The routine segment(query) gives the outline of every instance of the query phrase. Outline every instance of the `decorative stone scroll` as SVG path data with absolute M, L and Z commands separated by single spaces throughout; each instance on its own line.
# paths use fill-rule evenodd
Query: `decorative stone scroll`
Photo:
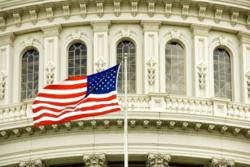
M 149 85 L 152 85 L 150 86 L 154 85 L 155 81 L 155 74 L 156 70 L 155 66 L 156 64 L 155 60 L 151 57 L 148 61 L 147 64 L 148 68 L 147 69 L 148 77 L 148 81 Z
M 215 22 L 218 23 L 219 23 L 222 18 L 223 10 L 224 9 L 218 8 L 217 8 L 215 12 Z
M 138 9 L 138 1 L 136 0 L 131 0 L 131 11 L 133 16 L 135 17 L 137 15 Z
M 165 15 L 166 17 L 170 17 L 172 13 L 172 3 L 166 3 L 165 6 Z
M 199 15 L 198 16 L 201 21 L 205 18 L 206 14 L 206 11 L 207 7 L 205 6 L 200 6 L 199 9 Z
M 210 167 L 233 167 L 235 164 L 233 160 L 229 160 L 221 158 L 212 158 L 212 159 L 210 163 Z
M 85 18 L 87 14 L 87 4 L 85 3 L 80 3 L 80 13 L 83 18 Z
M 20 13 L 13 13 L 13 16 L 14 22 L 18 28 L 19 27 L 20 27 L 22 20 Z
M 46 83 L 48 84 L 52 84 L 54 81 L 54 74 L 55 66 L 50 62 L 47 67 L 46 70 L 47 74 L 46 75 Z
M 8 77 L 2 72 L 0 74 L 0 100 L 3 100 L 5 96 L 6 79 Z
M 97 1 L 96 4 L 96 8 L 97 6 L 96 10 L 99 17 L 102 17 L 104 13 L 104 11 L 103 2 L 101 1 Z
M 22 161 L 19 163 L 19 167 L 44 167 L 44 166 L 43 162 L 39 159 L 34 159 L 36 160 L 30 159 L 32 160 Z
M 34 25 L 35 24 L 37 23 L 37 11 L 35 10 L 30 10 L 29 9 L 30 19 Z
M 115 16 L 119 17 L 117 16 L 119 16 L 121 11 L 120 8 L 120 4 L 121 4 L 120 0 L 114 0 L 114 10 Z
M 149 153 L 148 156 L 147 163 L 146 167 L 169 167 L 169 163 L 168 165 L 169 161 L 170 163 L 171 157 L 169 154 L 152 153 Z
M 206 72 L 207 68 L 205 64 L 204 63 L 200 63 L 197 67 L 198 69 L 199 85 L 200 89 L 204 89 L 206 86 Z
M 155 10 L 155 1 L 151 0 L 149 1 L 148 2 L 148 13 L 151 18 L 154 14 Z
M 91 154 L 87 155 L 83 155 L 83 160 L 85 164 L 86 167 L 107 167 L 106 155 L 104 154 Z

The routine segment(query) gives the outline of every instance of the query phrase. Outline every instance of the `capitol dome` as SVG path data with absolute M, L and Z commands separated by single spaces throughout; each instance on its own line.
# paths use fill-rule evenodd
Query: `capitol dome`
M 38 91 L 48 84 L 59 83 L 69 77 L 97 73 L 121 62 L 126 54 L 128 58 L 128 147 L 129 167 L 250 167 L 250 0 L 245 0 L 21 0 L 0 0 L 0 167 L 124 167 L 124 147 L 123 138 L 124 112 L 122 111 L 100 116 L 86 118 L 60 124 L 33 126 L 32 112 L 31 105 Z M 118 84 L 119 99 L 124 108 L 124 70 L 120 69 Z

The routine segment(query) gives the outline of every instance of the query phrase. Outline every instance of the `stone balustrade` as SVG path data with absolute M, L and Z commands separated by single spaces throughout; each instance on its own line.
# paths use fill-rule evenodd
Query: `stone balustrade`
M 197 98 L 182 97 L 159 94 L 150 94 L 146 95 L 128 95 L 128 111 L 151 112 L 158 112 L 181 113 L 203 115 L 230 118 L 240 120 L 250 121 L 250 105 L 239 104 L 224 100 L 213 99 Z M 0 106 L 0 124 L 12 121 L 31 119 L 32 112 L 31 107 L 32 101 L 23 103 L 10 106 Z M 124 106 L 124 97 L 120 96 L 120 102 L 123 108 Z

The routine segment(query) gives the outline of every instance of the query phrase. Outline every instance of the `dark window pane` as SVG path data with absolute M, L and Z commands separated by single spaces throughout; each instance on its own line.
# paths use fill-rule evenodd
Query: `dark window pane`
M 179 43 L 175 42 L 168 42 L 165 47 L 165 66 L 166 76 L 165 74 L 166 80 L 166 90 L 168 93 L 184 95 L 186 90 L 185 89 L 185 65 L 185 60 L 184 49 Z
M 22 91 L 21 94 L 21 98 L 22 100 L 35 97 L 35 93 L 31 93 L 35 91 L 35 86 L 38 87 L 39 69 L 39 53 L 38 51 L 34 49 L 29 49 L 31 50 L 26 51 L 23 56 L 22 59 L 22 72 L 21 87 Z M 36 88 L 37 90 L 39 89 L 37 88 Z
M 69 54 L 68 65 L 68 73 L 69 77 L 80 75 L 86 75 L 87 68 L 86 63 L 87 65 L 87 49 L 85 45 L 81 43 L 75 43 L 70 46 L 68 54 Z
M 117 56 L 117 63 L 120 63 L 124 58 L 125 53 L 127 56 L 127 60 L 128 78 L 128 93 L 135 93 L 136 89 L 135 90 L 136 80 L 135 82 L 136 74 L 136 70 L 135 66 L 136 61 L 135 52 L 136 52 L 134 43 L 128 40 L 122 40 L 117 46 L 117 52 L 116 50 Z M 121 65 L 118 78 L 118 91 L 120 92 L 124 92 L 124 83 L 123 85 L 124 79 L 124 68 L 122 63 Z
M 231 99 L 231 66 L 230 57 L 228 53 L 225 49 L 219 48 L 217 48 L 214 52 L 214 86 L 215 96 L 218 97 L 222 97 Z

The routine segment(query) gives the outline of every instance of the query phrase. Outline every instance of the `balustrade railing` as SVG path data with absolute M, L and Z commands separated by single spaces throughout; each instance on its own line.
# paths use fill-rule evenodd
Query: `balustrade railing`
M 214 116 L 221 117 L 237 119 L 243 120 L 250 121 L 250 105 L 241 104 L 235 103 L 229 101 L 214 99 L 198 98 L 182 97 L 174 96 L 163 94 L 150 94 L 146 95 L 129 95 L 128 100 L 128 111 L 151 112 L 161 112 L 182 113 L 193 114 Z M 26 119 L 31 119 L 32 110 L 31 109 L 31 101 L 23 103 L 9 106 L 0 106 L 0 124 L 5 122 L 21 120 Z M 119 97 L 121 106 L 124 107 L 124 100 L 123 96 Z

